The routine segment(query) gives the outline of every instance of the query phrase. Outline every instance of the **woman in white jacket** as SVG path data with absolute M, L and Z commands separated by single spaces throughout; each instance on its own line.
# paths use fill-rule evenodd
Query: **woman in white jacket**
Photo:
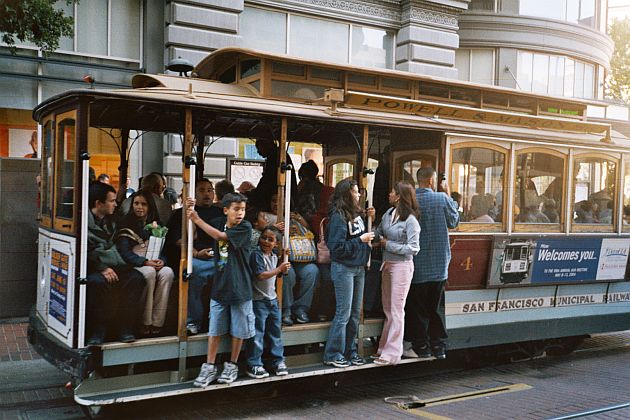
M 381 267 L 382 277 L 381 285 L 383 309 L 386 317 L 374 364 L 387 365 L 396 364 L 400 361 L 403 351 L 404 320 L 405 316 L 404 309 L 414 270 L 413 257 L 419 250 L 419 244 L 420 226 L 418 221 L 420 214 L 413 187 L 405 182 L 398 182 L 389 194 L 389 201 L 392 206 L 383 216 L 382 220 L 375 233 L 376 238 L 383 250 L 383 262 Z

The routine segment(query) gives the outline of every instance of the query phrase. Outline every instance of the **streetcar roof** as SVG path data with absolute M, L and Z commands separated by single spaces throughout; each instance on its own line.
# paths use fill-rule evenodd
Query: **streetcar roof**
M 399 70 L 363 67 L 318 60 L 313 60 L 282 54 L 277 54 L 237 47 L 226 47 L 215 50 L 197 64 L 193 71 L 199 78 L 212 80 L 216 74 L 226 68 L 228 64 L 235 63 L 240 56 L 248 56 L 252 58 L 266 59 L 303 65 L 314 65 L 329 69 L 333 69 L 357 73 L 361 73 L 420 81 L 429 81 L 446 84 L 450 86 L 459 86 L 488 91 L 502 92 L 507 94 L 539 99 L 559 101 L 568 104 L 573 104 L 582 106 L 591 105 L 602 105 L 602 102 L 597 100 L 545 95 L 506 87 L 484 84 L 434 76 L 423 75 Z
M 114 108 L 121 108 L 120 103 L 115 107 L 111 106 L 112 117 L 107 120 L 112 121 L 115 116 L 121 119 L 112 127 L 149 130 L 149 128 L 136 126 L 135 118 L 129 112 L 140 113 L 147 104 L 176 105 L 246 114 L 252 117 L 282 115 L 311 120 L 380 125 L 395 127 L 422 128 L 448 132 L 456 135 L 460 133 L 528 140 L 580 145 L 611 149 L 617 147 L 630 148 L 630 141 L 620 133 L 614 132 L 610 140 L 604 139 L 601 133 L 586 133 L 557 131 L 451 119 L 355 108 L 340 107 L 332 114 L 329 104 L 319 103 L 298 103 L 291 101 L 258 97 L 246 87 L 203 80 L 187 79 L 182 83 L 181 78 L 170 76 L 141 76 L 146 83 L 159 81 L 169 87 L 151 87 L 132 89 L 118 89 L 104 90 L 82 89 L 70 90 L 49 99 L 36 107 L 33 114 L 35 119 L 39 120 L 53 110 L 82 98 L 87 98 L 93 104 L 102 104 L 108 101 L 124 101 L 128 106 L 124 112 L 120 110 L 114 114 Z M 161 128 L 156 130 L 178 132 L 180 127 L 167 127 L 168 121 L 163 121 Z M 192 85 L 192 94 L 188 91 Z

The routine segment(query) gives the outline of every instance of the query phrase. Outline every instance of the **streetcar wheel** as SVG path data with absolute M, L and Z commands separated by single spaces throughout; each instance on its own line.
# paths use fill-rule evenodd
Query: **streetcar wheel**
M 562 356 L 567 355 L 574 351 L 584 340 L 587 336 L 574 336 L 572 337 L 565 337 L 553 340 L 549 340 L 547 349 L 546 350 L 546 354 L 550 356 Z

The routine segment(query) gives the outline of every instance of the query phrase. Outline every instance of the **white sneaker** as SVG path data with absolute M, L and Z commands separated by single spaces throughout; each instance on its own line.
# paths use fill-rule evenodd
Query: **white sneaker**
M 229 362 L 224 362 L 224 367 L 222 372 L 220 376 L 216 382 L 227 384 L 234 382 L 238 377 L 238 367 L 236 364 Z
M 411 347 L 408 349 L 403 351 L 403 352 L 402 356 L 406 358 L 419 358 L 419 356 Z
M 218 371 L 215 365 L 207 363 L 203 363 L 200 372 L 198 376 L 194 382 L 194 386 L 204 388 L 217 379 L 218 375 Z

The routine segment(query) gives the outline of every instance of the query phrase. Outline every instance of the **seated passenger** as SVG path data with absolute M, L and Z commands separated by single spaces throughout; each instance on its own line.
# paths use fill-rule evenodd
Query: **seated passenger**
M 203 230 L 197 229 L 193 243 L 193 272 L 189 282 L 188 293 L 187 332 L 191 335 L 198 334 L 203 327 L 202 323 L 207 305 L 203 300 L 203 289 L 215 274 L 214 249 L 215 240 Z M 223 211 L 218 207 L 213 205 L 215 190 L 212 182 L 204 178 L 197 181 L 195 191 L 196 202 L 195 210 L 203 221 L 209 224 L 212 220 L 223 216 Z M 166 246 L 167 260 L 172 267 L 178 269 L 181 254 L 182 224 L 182 214 L 183 208 L 179 208 L 173 214 L 167 235 Z
M 469 222 L 476 223 L 494 223 L 494 220 L 488 213 L 491 207 L 486 196 L 478 195 L 472 196 L 471 205 L 468 216 Z
M 298 323 L 306 323 L 311 322 L 308 313 L 311 308 L 315 289 L 319 279 L 319 270 L 316 262 L 297 262 L 293 261 L 290 269 L 284 278 L 283 287 L 283 302 L 282 306 L 283 312 L 282 323 L 285 325 L 293 325 L 292 314 Z M 310 233 L 314 240 L 314 234 L 310 231 L 309 226 L 305 219 L 299 213 L 291 212 L 291 225 L 289 229 L 289 236 L 298 235 L 300 231 Z
M 524 208 L 517 219 L 518 222 L 523 223 L 550 223 L 549 218 L 545 214 L 541 212 L 539 206 L 530 206 Z
M 630 225 L 630 206 L 626 205 L 623 208 L 623 225 Z
M 544 202 L 543 214 L 548 218 L 550 223 L 559 223 L 559 215 L 556 202 L 554 199 L 546 199 Z
M 166 187 L 163 176 L 158 173 L 152 173 L 142 178 L 141 186 L 140 189 L 146 189 L 152 193 L 159 217 L 159 224 L 166 226 L 170 219 L 172 211 L 171 203 L 162 196 Z M 129 197 L 122 202 L 120 209 L 121 217 L 124 217 L 131 210 L 131 201 Z
M 260 237 L 259 245 L 251 252 L 250 265 L 253 275 L 252 283 L 253 295 L 253 310 L 255 317 L 255 336 L 247 341 L 247 359 L 249 367 L 247 374 L 253 378 L 263 378 L 269 376 L 263 365 L 262 359 L 265 343 L 269 343 L 267 349 L 271 358 L 271 367 L 277 376 L 287 375 L 288 371 L 284 360 L 283 347 L 281 336 L 281 316 L 276 291 L 276 277 L 282 273 L 286 274 L 291 266 L 289 262 L 280 262 L 275 250 L 281 241 L 281 232 L 273 226 L 263 227 Z
M 581 224 L 585 224 L 596 223 L 596 220 L 594 216 L 594 207 L 593 203 L 587 200 L 583 200 L 575 205 L 575 223 Z
M 119 252 L 125 262 L 143 274 L 146 284 L 142 299 L 144 306 L 142 319 L 143 323 L 141 330 L 141 336 L 156 336 L 160 334 L 165 321 L 170 291 L 174 280 L 174 274 L 172 269 L 164 264 L 164 259 L 146 259 L 147 246 L 151 236 L 151 231 L 145 228 L 148 224 L 152 223 L 158 219 L 152 194 L 146 190 L 141 190 L 132 195 L 132 209 L 121 221 L 116 243 Z
M 145 280 L 141 273 L 131 268 L 123 259 L 117 249 L 113 240 L 115 227 L 111 217 L 116 207 L 116 191 L 111 185 L 95 182 L 89 186 L 88 239 L 87 247 L 88 275 L 86 279 L 88 303 L 86 307 L 91 333 L 87 345 L 98 345 L 102 344 L 106 336 L 108 322 L 112 320 L 114 309 L 118 309 L 118 326 L 119 340 L 127 343 L 135 341 L 134 324 L 141 295 L 145 285 Z M 118 299 L 114 299 L 114 294 L 118 295 Z
M 599 223 L 606 224 L 612 224 L 613 210 L 612 208 L 614 204 L 612 200 L 608 200 L 610 201 L 606 201 L 603 205 L 603 209 L 600 209 L 598 217 Z

